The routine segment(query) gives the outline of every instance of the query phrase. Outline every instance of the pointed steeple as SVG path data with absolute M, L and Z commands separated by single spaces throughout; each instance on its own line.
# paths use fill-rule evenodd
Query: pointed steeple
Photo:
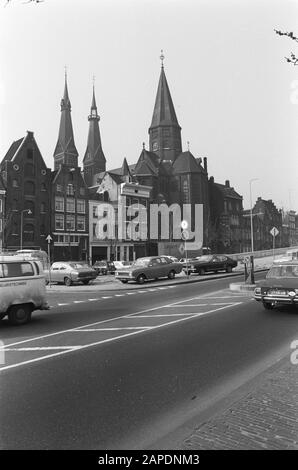
M 67 83 L 67 76 L 65 72 L 65 79 L 64 92 L 63 97 L 61 101 L 61 114 L 59 132 L 58 138 L 56 146 L 54 153 L 54 164 L 55 170 L 58 169 L 60 164 L 65 164 L 71 167 L 78 167 L 78 152 L 75 145 L 73 131 L 71 116 L 71 104 L 69 99 Z
M 162 159 L 174 161 L 176 157 L 182 152 L 181 137 L 181 128 L 178 122 L 175 110 L 165 74 L 163 62 L 164 58 L 163 52 L 160 57 L 162 62 L 161 66 L 161 70 L 157 92 L 151 125 L 149 129 L 149 142 L 150 150 L 158 154 Z
M 106 160 L 102 148 L 100 132 L 98 123 L 100 118 L 97 112 L 97 107 L 95 98 L 95 94 L 94 83 L 93 84 L 93 90 L 91 108 L 90 114 L 88 117 L 89 125 L 89 129 L 87 142 L 87 146 L 84 157 L 83 161 L 84 171 L 84 177 L 87 185 L 92 187 L 93 183 L 93 176 L 98 173 L 102 172 L 106 170 Z

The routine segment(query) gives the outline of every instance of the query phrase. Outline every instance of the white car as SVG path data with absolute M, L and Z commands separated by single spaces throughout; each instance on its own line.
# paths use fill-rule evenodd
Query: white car
M 118 270 L 128 266 L 131 266 L 131 263 L 128 261 L 113 261 L 114 265 L 117 271 Z

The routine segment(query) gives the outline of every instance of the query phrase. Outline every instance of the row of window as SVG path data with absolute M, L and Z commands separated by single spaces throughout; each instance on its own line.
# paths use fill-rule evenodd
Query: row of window
M 72 196 L 75 194 L 76 190 L 73 184 L 67 184 L 66 189 L 66 195 L 70 195 Z M 59 192 L 64 192 L 65 188 L 61 184 L 57 184 L 56 187 L 56 191 Z M 85 189 L 84 187 L 80 187 L 78 191 L 81 196 L 84 196 L 85 194 Z
M 24 212 L 24 217 L 33 217 L 35 213 L 35 205 L 34 201 L 25 201 L 24 208 L 26 210 L 30 210 L 30 214 L 27 213 L 29 212 Z M 19 211 L 19 203 L 17 199 L 14 199 L 12 202 L 12 210 L 15 211 Z M 40 213 L 44 214 L 45 213 L 47 212 L 47 204 L 43 202 L 41 202 L 40 207 Z
M 36 191 L 36 186 L 34 182 L 30 181 L 26 181 L 24 185 L 24 194 L 29 195 L 35 195 Z M 20 183 L 19 179 L 15 178 L 12 181 L 12 187 L 14 188 L 18 188 L 20 187 Z M 47 191 L 47 188 L 45 183 L 41 183 L 41 188 L 40 186 L 41 191 Z
M 56 214 L 55 217 L 55 230 L 66 230 L 75 231 L 75 216 L 73 215 L 67 215 L 66 218 L 66 222 L 64 215 L 60 214 Z M 77 216 L 77 221 L 76 225 L 78 231 L 85 231 L 85 217 L 81 216 Z
M 76 211 L 75 210 L 75 199 L 73 198 L 66 198 L 66 211 L 69 212 L 77 212 L 80 213 L 85 214 L 85 200 L 81 199 L 76 200 Z M 59 196 L 55 197 L 55 211 L 64 212 L 65 210 L 65 201 L 64 197 L 57 197 Z

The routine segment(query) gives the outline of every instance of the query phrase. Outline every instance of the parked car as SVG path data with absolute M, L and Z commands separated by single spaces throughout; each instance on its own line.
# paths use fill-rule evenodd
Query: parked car
M 113 274 L 115 273 L 116 268 L 113 261 L 102 260 L 101 261 L 97 261 L 93 264 L 92 268 L 96 270 L 97 275 L 107 275 L 108 273 Z
M 260 281 L 254 292 L 254 297 L 256 301 L 262 302 L 265 309 L 272 309 L 276 306 L 281 305 L 298 305 L 298 260 L 295 261 L 284 261 L 273 264 L 267 274 L 265 279 Z
M 296 249 L 290 249 L 278 259 L 275 259 L 273 262 L 274 264 L 279 263 L 285 261 L 298 260 L 298 250 Z
M 113 263 L 114 265 L 116 270 L 122 269 L 124 267 L 131 266 L 131 263 L 128 261 L 114 261 Z
M 197 273 L 201 275 L 205 274 L 207 272 L 216 272 L 221 271 L 232 272 L 232 269 L 237 266 L 237 261 L 236 261 L 225 255 L 203 255 L 191 260 L 188 264 L 184 264 L 183 269 L 186 274 L 193 273 Z
M 175 275 L 182 271 L 182 264 L 174 262 L 169 258 L 165 256 L 156 256 L 152 257 L 145 257 L 137 259 L 130 267 L 126 267 L 117 271 L 116 272 L 115 277 L 121 281 L 121 282 L 126 283 L 129 281 L 136 281 L 140 284 L 142 284 L 147 280 L 152 279 L 156 279 L 164 277 L 168 277 L 170 279 L 174 279 Z
M 81 282 L 86 285 L 91 281 L 95 279 L 97 275 L 95 270 L 86 263 L 80 262 L 71 261 L 69 262 L 55 262 L 51 265 L 50 272 L 47 270 L 44 271 L 46 278 L 46 282 L 52 282 L 63 283 L 67 286 L 70 286 L 74 283 Z

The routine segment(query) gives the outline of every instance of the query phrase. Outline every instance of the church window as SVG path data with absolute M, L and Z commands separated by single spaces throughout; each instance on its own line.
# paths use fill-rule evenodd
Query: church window
M 33 158 L 33 149 L 27 149 L 26 155 L 27 153 L 27 158 L 28 160 L 32 160 Z
M 187 180 L 184 180 L 183 183 L 183 201 L 184 203 L 188 203 L 190 202 L 189 185 Z
M 13 179 L 12 181 L 12 185 L 14 188 L 18 188 L 19 186 L 19 184 L 18 179 Z
M 153 142 L 153 148 L 152 146 L 153 150 L 153 151 L 157 151 L 158 149 L 158 143 L 157 142 Z

